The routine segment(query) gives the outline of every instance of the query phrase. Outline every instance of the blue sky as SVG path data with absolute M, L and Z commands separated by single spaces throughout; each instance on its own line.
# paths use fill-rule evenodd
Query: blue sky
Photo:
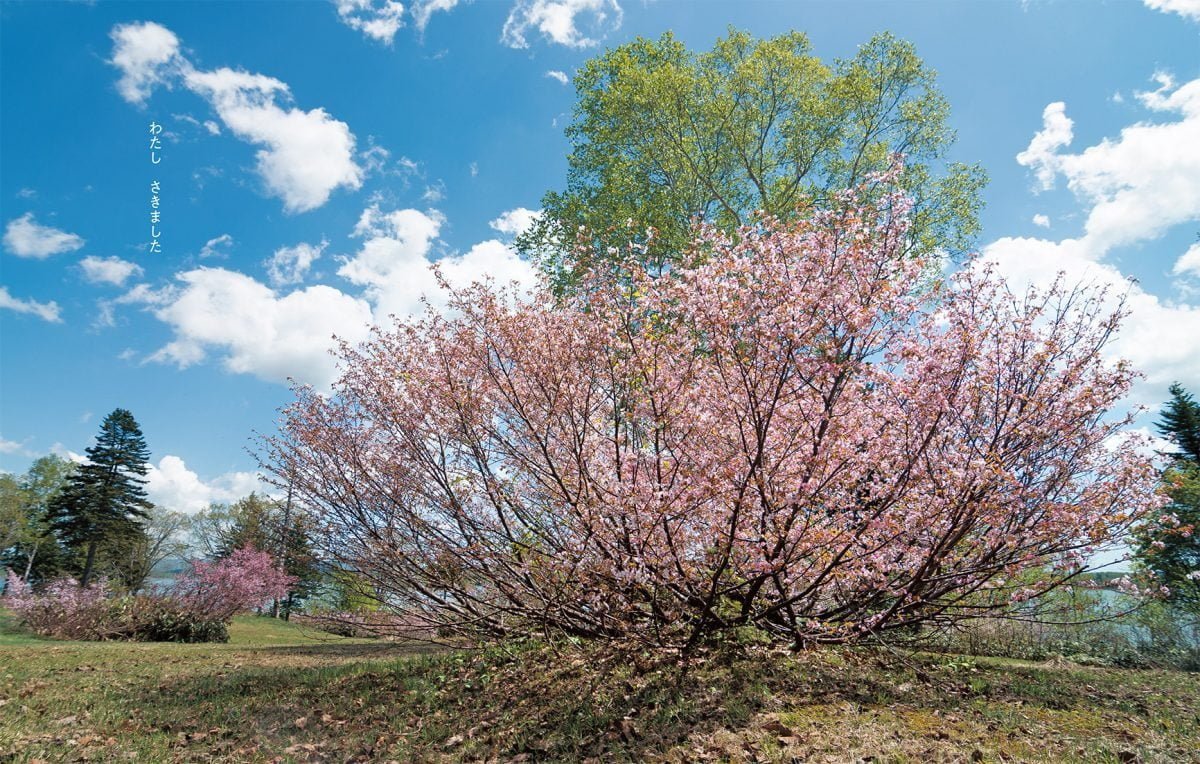
M 1148 374 L 1135 399 L 1153 405 L 1173 379 L 1200 388 L 1200 0 L 1097 2 L 706 2 L 610 0 L 416 1 L 346 0 L 327 2 L 2 2 L 0 10 L 0 469 L 19 471 L 44 452 L 79 453 L 92 442 L 99 419 L 118 405 L 134 411 L 153 453 L 152 499 L 191 512 L 212 500 L 229 500 L 255 486 L 250 435 L 272 429 L 277 407 L 290 400 L 286 377 L 321 384 L 330 379 L 329 335 L 360 337 L 368 320 L 415 309 L 432 260 L 441 260 L 452 279 L 526 277 L 529 269 L 506 246 L 547 190 L 563 186 L 572 71 L 606 46 L 671 30 L 693 49 L 706 49 L 731 25 L 761 36 L 804 30 L 822 59 L 845 57 L 880 30 L 910 40 L 939 77 L 959 136 L 950 158 L 984 165 L 990 176 L 979 248 L 1015 282 L 1044 282 L 1058 272 L 1127 289 L 1132 316 L 1118 348 Z M 159 252 L 150 252 L 151 180 L 160 181 Z M 149 123 L 162 125 L 160 164 L 151 164 Z

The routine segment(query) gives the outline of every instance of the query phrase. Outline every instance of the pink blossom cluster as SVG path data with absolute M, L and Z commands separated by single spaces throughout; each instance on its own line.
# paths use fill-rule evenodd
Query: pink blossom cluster
M 76 579 L 64 578 L 50 582 L 37 594 L 16 572 L 9 571 L 3 596 L 0 603 L 14 612 L 21 621 L 37 632 L 62 638 L 95 640 L 107 638 L 121 631 L 120 620 L 114 617 L 110 590 L 106 580 L 102 578 L 85 587 L 80 587 Z
M 284 572 L 269 553 L 248 547 L 235 550 L 229 557 L 212 562 L 196 561 L 165 590 L 165 596 L 180 604 L 187 610 L 208 619 L 227 621 L 236 613 L 258 607 L 274 599 L 283 599 L 297 580 Z
M 1155 470 L 1135 437 L 1115 438 L 1128 419 L 1111 413 L 1137 376 L 1128 364 L 1105 359 L 1123 313 L 1104 292 L 1063 284 L 1015 293 L 991 270 L 973 261 L 947 275 L 938 261 L 908 252 L 908 203 L 903 196 L 843 196 L 843 207 L 792 223 L 764 219 L 732 236 L 701 228 L 683 264 L 661 273 L 642 268 L 636 250 L 616 266 L 596 266 L 566 300 L 545 288 L 529 296 L 482 283 L 450 294 L 451 310 L 377 330 L 363 346 L 341 348 L 342 375 L 330 396 L 302 387 L 263 459 L 321 519 L 327 552 L 396 600 L 444 627 L 491 635 L 559 632 L 688 646 L 721 629 L 750 626 L 796 644 L 845 641 L 918 623 L 979 615 L 1036 597 L 1079 571 L 1090 552 L 1112 543 L 1161 505 Z M 1019 574 L 1041 565 L 1051 572 L 1032 585 Z

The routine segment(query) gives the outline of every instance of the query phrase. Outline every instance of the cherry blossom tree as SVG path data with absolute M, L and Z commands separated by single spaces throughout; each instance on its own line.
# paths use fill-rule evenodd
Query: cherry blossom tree
M 747 626 L 794 646 L 853 641 L 892 630 L 995 613 L 1078 577 L 1096 551 L 1118 540 L 1158 505 L 1153 467 L 1114 411 L 1136 373 L 1104 355 L 1123 314 L 1119 297 L 1067 284 L 1015 293 L 978 261 L 944 277 L 934 258 L 902 255 L 909 205 L 897 194 L 871 206 L 849 191 L 838 213 L 814 212 L 790 223 L 763 218 L 734 236 L 699 228 L 692 251 L 665 274 L 643 271 L 635 252 L 598 259 L 566 303 L 543 288 L 528 295 L 482 283 L 450 294 L 450 309 L 376 330 L 365 344 L 340 348 L 342 375 L 330 395 L 304 386 L 284 412 L 280 435 L 264 441 L 263 462 L 320 518 L 322 543 L 332 560 L 364 577 L 395 608 L 442 629 L 486 637 L 554 633 L 690 648 L 723 631 Z
M 228 621 L 237 613 L 286 596 L 296 578 L 285 573 L 269 553 L 248 546 L 233 551 L 230 555 L 215 562 L 193 561 L 189 569 L 179 576 L 165 592 L 166 598 L 176 603 L 187 611 L 211 620 Z

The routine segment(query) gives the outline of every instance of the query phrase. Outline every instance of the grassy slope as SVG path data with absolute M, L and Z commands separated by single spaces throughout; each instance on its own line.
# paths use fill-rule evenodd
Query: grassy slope
M 265 619 L 238 618 L 227 646 L 50 642 L 20 636 L 0 621 L 0 760 L 188 761 L 205 760 L 385 761 L 498 760 L 855 761 L 871 756 L 874 761 L 1200 761 L 1200 676 L 1176 673 L 1060 667 L 993 660 L 898 657 L 860 651 L 826 651 L 804 656 L 764 653 L 738 658 L 709 657 L 681 677 L 675 667 L 655 665 L 648 655 L 633 661 L 611 659 L 595 651 L 556 653 L 542 647 L 470 653 L 414 655 L 414 648 L 333 637 Z

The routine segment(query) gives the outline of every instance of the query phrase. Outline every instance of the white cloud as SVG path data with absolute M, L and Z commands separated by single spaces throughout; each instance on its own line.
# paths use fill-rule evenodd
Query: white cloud
M 181 286 L 160 292 L 145 291 L 141 301 L 153 306 L 154 315 L 173 329 L 174 339 L 151 356 L 151 360 L 176 363 L 181 369 L 204 360 L 211 350 L 221 354 L 225 368 L 233 373 L 248 373 L 268 381 L 285 382 L 290 376 L 300 382 L 324 386 L 335 378 L 335 361 L 330 355 L 334 335 L 354 343 L 364 338 L 372 315 L 368 303 L 321 284 L 281 295 L 249 276 L 220 268 L 200 268 L 176 274 Z
M 1065 102 L 1055 102 L 1046 106 L 1043 112 L 1043 128 L 1034 136 L 1026 150 L 1017 155 L 1017 162 L 1023 166 L 1033 168 L 1042 190 L 1051 189 L 1058 169 L 1056 152 L 1070 144 L 1073 138 L 1073 122 L 1065 115 Z
M 389 45 L 393 43 L 395 35 L 403 25 L 404 5 L 394 0 L 335 0 L 336 7 L 339 19 L 349 27 L 361 32 L 370 39 Z
M 233 237 L 229 234 L 223 234 L 208 240 L 199 251 L 199 257 L 203 259 L 214 257 L 224 258 L 229 256 L 229 249 L 234 243 Z
M 1179 14 L 1184 17 L 1191 20 L 1200 22 L 1200 0 L 1144 0 L 1145 5 L 1150 8 L 1164 12 L 1171 12 Z
M 256 153 L 258 171 L 270 192 L 283 199 L 287 212 L 304 212 L 322 206 L 336 188 L 343 187 L 358 189 L 362 184 L 362 170 L 355 162 L 355 139 L 347 124 L 334 119 L 321 108 L 306 111 L 296 108 L 282 109 L 275 100 L 290 98 L 287 86 L 278 80 L 265 76 L 222 68 L 209 72 L 189 71 L 185 79 L 188 87 L 208 99 L 227 128 L 237 136 L 251 143 L 266 146 Z
M 546 77 L 554 79 L 563 85 L 567 85 L 570 80 L 569 76 L 564 72 L 557 70 L 549 70 L 544 73 Z
M 37 190 L 26 187 L 20 189 L 16 194 L 17 198 L 29 199 L 37 198 Z
M 13 297 L 5 286 L 0 286 L 0 309 L 6 309 L 21 313 L 34 315 L 48 322 L 55 323 L 61 323 L 60 308 L 56 302 L 41 303 L 31 299 L 24 300 Z
M 623 14 L 620 6 L 616 0 L 517 0 L 510 12 L 502 31 L 501 42 L 514 48 L 528 48 L 529 44 L 526 35 L 531 28 L 538 31 L 548 40 L 568 47 L 581 48 L 597 45 L 607 34 L 620 26 Z
M 61 442 L 55 442 L 50 449 L 50 453 L 78 464 L 85 464 L 89 462 L 86 456 L 68 449 Z
M 102 258 L 94 256 L 84 257 L 80 262 L 85 278 L 91 283 L 106 283 L 119 286 L 131 277 L 142 273 L 143 269 L 135 263 L 123 260 L 117 257 Z
M 1034 225 L 1044 228 L 1050 228 L 1050 221 L 1049 217 L 1043 214 L 1035 214 L 1032 219 Z
M 165 455 L 155 464 L 148 464 L 146 491 L 149 499 L 155 504 L 166 509 L 195 515 L 213 503 L 230 503 L 246 496 L 253 492 L 270 493 L 271 487 L 261 481 L 256 472 L 230 472 L 206 482 L 195 472 L 188 467 L 183 459 L 174 455 Z
M 25 453 L 24 445 L 20 442 L 8 440 L 0 436 L 0 454 L 21 454 Z
M 376 204 L 364 210 L 353 235 L 364 238 L 362 248 L 352 258 L 345 258 L 338 274 L 352 283 L 363 286 L 366 297 L 374 304 L 376 320 L 382 324 L 389 315 L 406 316 L 421 312 L 423 297 L 435 305 L 442 304 L 443 294 L 430 267 L 435 261 L 430 256 L 444 219 L 438 211 L 421 212 L 412 208 L 384 213 Z M 468 252 L 443 257 L 435 262 L 451 286 L 462 287 L 490 276 L 501 284 L 514 280 L 530 286 L 535 279 L 532 267 L 502 242 L 489 240 L 475 245 Z
M 124 99 L 135 104 L 143 104 L 157 85 L 169 85 L 184 62 L 179 52 L 179 39 L 168 29 L 154 22 L 143 22 L 131 24 L 119 24 L 112 29 L 110 36 L 114 43 L 113 56 L 110 63 L 122 71 L 122 76 L 116 86 Z
M 84 246 L 85 240 L 77 235 L 48 226 L 44 226 L 36 222 L 33 213 L 28 212 L 20 217 L 9 221 L 3 239 L 5 245 L 9 251 L 18 256 L 36 259 L 41 259 L 57 254 L 78 250 Z
M 1047 286 L 1062 272 L 1068 284 L 1083 283 L 1108 288 L 1113 301 L 1123 296 L 1129 313 L 1116 340 L 1110 349 L 1114 356 L 1125 358 L 1146 374 L 1146 383 L 1159 389 L 1177 379 L 1189 387 L 1200 386 L 1200 306 L 1173 302 L 1156 296 L 1130 280 L 1113 265 L 1097 261 L 1080 239 L 1069 239 L 1057 242 L 1039 239 L 1009 237 L 1000 239 L 984 248 L 984 260 L 995 263 L 1011 285 L 1018 288 L 1028 285 Z M 1149 400 L 1156 400 L 1162 391 L 1158 389 Z
M 433 13 L 439 11 L 448 12 L 458 5 L 459 0 L 416 0 L 412 10 L 414 18 L 414 24 L 418 31 L 423 33 Z
M 520 207 L 502 213 L 499 217 L 490 221 L 489 226 L 500 233 L 512 236 L 518 236 L 530 228 L 537 220 L 541 212 Z
M 112 33 L 115 45 L 111 63 L 123 72 L 117 87 L 125 99 L 136 104 L 144 103 L 156 85 L 170 86 L 177 81 L 209 102 L 226 128 L 242 140 L 262 147 L 257 153 L 257 170 L 270 193 L 283 199 L 286 211 L 295 213 L 308 211 L 324 204 L 334 190 L 344 187 L 358 190 L 362 181 L 362 170 L 355 162 L 355 138 L 346 124 L 333 118 L 322 107 L 307 111 L 291 106 L 288 85 L 272 77 L 224 68 L 209 71 L 197 70 L 179 51 L 179 43 L 172 32 L 152 22 L 115 26 Z M 206 128 L 220 132 L 216 123 L 205 121 Z
M 269 279 L 272 285 L 277 287 L 295 284 L 302 282 L 311 266 L 320 256 L 330 242 L 323 240 L 317 245 L 302 243 L 289 247 L 282 247 L 276 250 L 266 263 Z
M 1162 396 L 1162 387 L 1175 379 L 1190 387 L 1200 387 L 1200 305 L 1163 298 L 1132 281 L 1106 258 L 1117 247 L 1152 241 L 1179 224 L 1200 220 L 1200 79 L 1176 87 L 1169 77 L 1158 75 L 1159 90 L 1138 95 L 1141 102 L 1154 111 L 1178 115 L 1174 122 L 1139 122 L 1122 129 L 1118 137 L 1105 139 L 1075 154 L 1059 153 L 1070 128 L 1062 109 L 1047 107 L 1046 128 L 1038 136 L 1058 135 L 1034 144 L 1017 161 L 1050 171 L 1050 182 L 1061 173 L 1086 211 L 1083 235 L 1061 240 L 1007 237 L 984 247 L 984 260 L 992 262 L 1015 285 L 1047 285 L 1062 271 L 1068 283 L 1083 282 L 1108 287 L 1114 300 L 1124 295 L 1129 315 L 1111 350 L 1145 372 L 1152 390 L 1143 390 L 1143 403 Z M 1195 245 L 1175 263 L 1175 274 L 1187 274 L 1200 265 L 1200 245 Z
M 1177 260 L 1173 267 L 1172 272 L 1175 275 L 1185 275 L 1194 276 L 1200 278 L 1200 242 L 1190 246 L 1188 250 Z

